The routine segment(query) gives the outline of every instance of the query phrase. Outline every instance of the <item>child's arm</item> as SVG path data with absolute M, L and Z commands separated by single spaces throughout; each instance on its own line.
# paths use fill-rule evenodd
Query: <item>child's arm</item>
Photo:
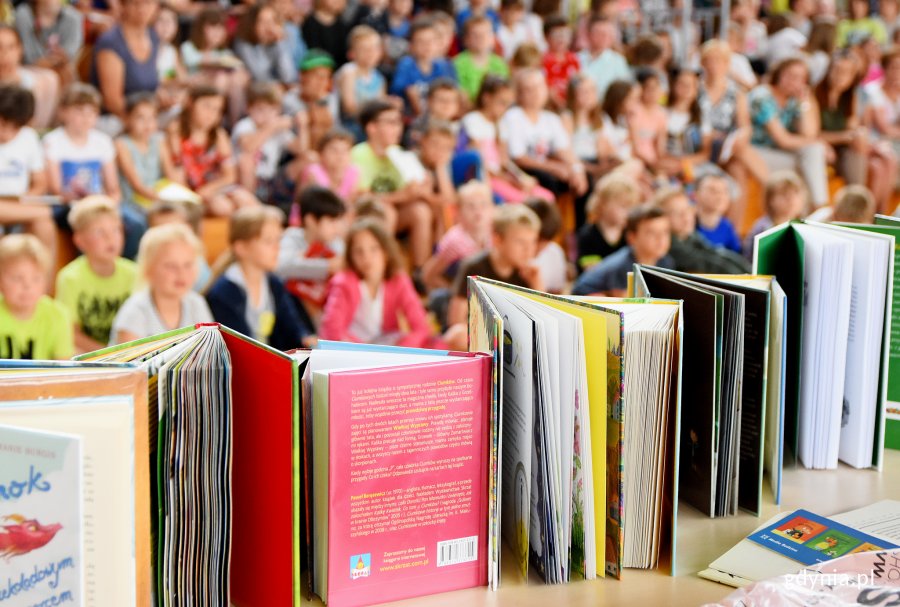
M 133 159 L 127 146 L 120 140 L 115 140 L 117 162 L 119 169 L 132 189 L 139 195 L 153 201 L 156 197 L 156 193 L 153 189 L 152 185 L 146 186 L 141 180 L 134 165 Z
M 428 323 L 426 312 L 416 292 L 411 279 L 403 274 L 398 282 L 399 289 L 398 308 L 395 312 L 403 315 L 409 326 L 410 331 L 398 341 L 397 346 L 416 347 L 424 347 L 432 335 L 432 330 Z
M 138 339 L 138 335 L 125 329 L 122 329 L 117 332 L 115 336 L 115 344 L 121 344 L 137 340 Z
M 408 86 L 405 90 L 405 93 L 414 115 L 419 116 L 424 111 L 424 107 L 419 88 L 416 84 Z
M 339 341 L 361 342 L 349 330 L 351 323 L 356 311 L 351 302 L 348 286 L 344 281 L 338 281 L 340 275 L 332 285 L 322 315 L 319 330 L 320 338 Z
M 292 121 L 290 117 L 285 115 L 281 115 L 269 125 L 251 132 L 239 135 L 236 140 L 237 145 L 240 152 L 252 154 L 256 154 L 265 142 L 282 131 L 290 130 L 292 126 Z
M 54 160 L 47 159 L 47 173 L 49 194 L 62 195 L 62 177 L 60 163 Z M 64 200 L 69 201 L 72 196 L 63 196 Z
M 237 172 L 233 155 L 233 150 L 228 136 L 224 130 L 220 128 L 217 134 L 217 151 L 223 159 L 220 165 L 219 177 L 210 181 L 197 190 L 197 194 L 204 198 L 212 197 L 219 189 L 236 184 Z
M 29 187 L 27 191 L 27 195 L 32 196 L 38 196 L 46 194 L 48 189 L 48 182 L 47 169 L 36 170 L 31 172 L 30 177 Z
M 90 352 L 103 348 L 108 344 L 102 344 L 86 335 L 81 328 L 82 327 L 76 325 L 74 328 L 74 339 L 76 352 L 80 354 Z
M 106 195 L 118 202 L 121 200 L 121 192 L 116 165 L 115 160 L 111 160 L 102 164 L 102 178 Z
M 353 66 L 348 65 L 341 71 L 341 76 L 338 85 L 341 106 L 343 113 L 350 117 L 356 117 L 359 110 L 355 94 L 355 79 L 357 75 L 357 69 Z
M 170 145 L 170 136 L 167 134 L 164 136 L 160 146 L 160 158 L 162 171 L 165 178 L 171 181 L 185 185 L 185 177 L 182 170 L 176 166 Z

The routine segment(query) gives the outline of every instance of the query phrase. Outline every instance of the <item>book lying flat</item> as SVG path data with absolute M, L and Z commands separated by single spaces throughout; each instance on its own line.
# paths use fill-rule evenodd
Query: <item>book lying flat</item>
M 311 477 L 309 481 L 312 539 L 311 577 L 315 594 L 334 607 L 363 605 L 488 584 L 488 463 L 492 375 L 491 359 L 488 355 L 381 347 L 361 347 L 325 341 L 318 350 L 294 353 L 303 368 L 304 407 L 311 419 L 305 422 L 304 440 L 311 445 Z
M 82 592 L 85 605 L 120 604 L 148 606 L 151 598 L 150 501 L 148 442 L 139 438 L 148 435 L 147 376 L 138 370 L 121 365 L 96 365 L 43 361 L 1 361 L 0 366 L 0 423 L 41 432 L 60 432 L 78 437 L 81 444 L 81 504 L 72 503 L 72 507 L 81 510 L 84 577 Z
M 893 291 L 894 243 L 892 236 L 840 226 L 807 222 L 794 222 L 774 227 L 756 237 L 754 252 L 754 271 L 776 276 L 787 297 L 786 383 L 785 406 L 785 446 L 804 466 L 812 468 L 835 468 L 839 459 L 855 467 L 880 467 L 883 455 L 888 346 Z
M 680 305 L 675 302 L 654 302 L 553 296 L 478 277 L 469 278 L 469 350 L 489 349 L 497 362 L 497 411 L 497 459 L 501 472 L 499 525 L 523 575 L 534 569 L 550 584 L 608 574 L 619 578 L 623 567 L 656 567 L 664 555 L 674 568 L 674 505 L 677 501 L 677 437 L 680 370 Z M 625 403 L 635 411 L 631 428 L 625 422 Z M 645 356 L 648 366 L 637 364 Z
M 877 547 L 885 548 L 900 543 L 900 501 L 885 500 L 858 509 L 831 516 L 827 519 L 795 511 L 780 513 L 756 529 L 750 537 L 744 539 L 700 572 L 698 576 L 731 586 L 740 587 L 759 581 L 799 571 L 806 566 L 805 560 L 810 554 L 822 560 Z M 862 539 L 861 534 L 872 536 L 878 539 Z M 856 533 L 847 531 L 843 526 L 852 528 Z M 801 548 L 806 548 L 803 555 L 799 554 Z M 832 525 L 829 520 L 841 525 Z M 775 533 L 765 533 L 768 529 Z

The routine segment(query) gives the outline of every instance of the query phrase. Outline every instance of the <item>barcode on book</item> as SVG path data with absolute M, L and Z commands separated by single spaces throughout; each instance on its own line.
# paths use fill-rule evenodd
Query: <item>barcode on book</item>
M 478 536 L 470 536 L 472 537 L 461 538 L 437 542 L 437 567 L 454 565 L 478 560 L 477 559 L 477 548 Z

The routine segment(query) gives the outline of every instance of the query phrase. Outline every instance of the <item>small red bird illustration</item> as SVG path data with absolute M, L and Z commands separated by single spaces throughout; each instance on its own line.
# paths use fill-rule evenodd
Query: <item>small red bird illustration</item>
M 62 528 L 61 524 L 42 525 L 35 519 L 29 519 L 17 514 L 2 517 L 6 521 L 11 521 L 15 523 L 0 525 L 0 557 L 8 558 L 26 554 L 44 546 L 49 543 Z

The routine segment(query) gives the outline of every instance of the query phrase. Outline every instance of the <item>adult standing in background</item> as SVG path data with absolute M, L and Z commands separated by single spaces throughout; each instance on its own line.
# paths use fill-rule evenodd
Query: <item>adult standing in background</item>
M 24 2 L 17 7 L 15 15 L 16 28 L 22 41 L 24 60 L 26 64 L 51 69 L 58 74 L 63 88 L 75 79 L 75 62 L 84 40 L 82 14 L 72 7 L 57 0 L 33 0 Z

